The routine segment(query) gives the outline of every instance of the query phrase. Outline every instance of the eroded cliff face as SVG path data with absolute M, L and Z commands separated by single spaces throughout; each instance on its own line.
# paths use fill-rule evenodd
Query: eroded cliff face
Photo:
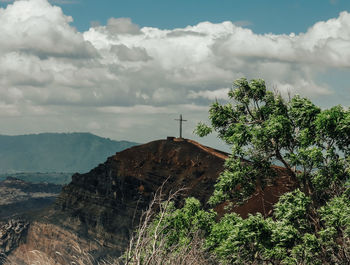
M 108 254 L 117 255 L 121 254 L 127 247 L 131 233 L 135 229 L 142 211 L 146 209 L 154 194 L 164 182 L 163 194 L 183 188 L 187 188 L 181 193 L 178 202 L 187 197 L 192 196 L 198 198 L 204 206 L 212 193 L 218 177 L 222 171 L 227 154 L 201 145 L 191 140 L 174 138 L 169 138 L 165 140 L 160 140 L 128 149 L 108 158 L 106 162 L 98 166 L 86 174 L 76 174 L 72 176 L 72 182 L 64 187 L 57 200 L 54 209 L 41 215 L 30 227 L 26 241 L 16 252 L 18 256 L 23 249 L 43 251 L 52 257 L 57 252 L 68 252 L 76 244 L 90 252 L 96 257 Z M 278 199 L 281 194 L 294 188 L 293 183 L 289 180 L 287 172 L 283 168 L 275 167 L 278 176 L 275 182 L 262 190 L 258 188 L 256 192 L 245 204 L 235 206 L 233 210 L 245 217 L 249 213 L 261 212 L 266 215 L 271 211 L 273 205 Z M 220 215 L 224 213 L 224 203 L 216 208 Z
M 71 183 L 63 188 L 56 205 L 57 213 L 62 216 L 56 219 L 59 224 L 97 241 L 102 245 L 112 248 L 116 251 L 121 253 L 127 245 L 131 233 L 137 224 L 142 210 L 146 209 L 156 190 L 166 181 L 163 192 L 175 191 L 181 188 L 187 188 L 181 193 L 182 198 L 193 196 L 199 199 L 204 203 L 209 199 L 218 176 L 222 170 L 226 154 L 219 151 L 202 146 L 195 142 L 188 140 L 172 138 L 168 140 L 160 140 L 125 150 L 111 157 L 105 162 L 86 174 L 74 174 Z

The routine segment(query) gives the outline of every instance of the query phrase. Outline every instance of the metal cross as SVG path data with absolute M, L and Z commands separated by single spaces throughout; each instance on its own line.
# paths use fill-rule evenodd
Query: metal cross
M 183 119 L 182 118 L 182 114 L 180 114 L 180 119 L 174 119 L 178 121 L 179 121 L 180 125 L 180 138 L 182 138 L 182 122 L 184 121 L 188 121 Z

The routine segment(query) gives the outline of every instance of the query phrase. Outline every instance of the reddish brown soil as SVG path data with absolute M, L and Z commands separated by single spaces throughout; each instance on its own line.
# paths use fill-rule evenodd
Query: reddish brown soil
M 156 191 L 165 181 L 164 192 L 175 191 L 181 188 L 187 188 L 182 194 L 181 198 L 192 196 L 197 198 L 205 205 L 212 193 L 219 174 L 223 171 L 223 166 L 228 154 L 200 144 L 191 140 L 175 138 L 169 138 L 165 140 L 159 140 L 127 149 L 109 158 L 105 163 L 100 165 L 88 173 L 73 175 L 71 183 L 64 188 L 57 204 L 60 212 L 70 216 L 62 221 L 64 225 L 70 226 L 73 230 L 88 231 L 88 234 L 105 242 L 117 242 L 117 245 L 123 245 L 127 242 L 129 234 L 135 224 L 133 220 L 140 215 L 142 209 L 145 209 Z M 278 199 L 280 195 L 294 188 L 285 169 L 278 167 L 274 167 L 278 176 L 274 184 L 266 187 L 263 191 L 258 188 L 256 193 L 245 203 L 234 207 L 234 211 L 244 217 L 251 213 L 260 212 L 265 215 L 270 213 L 273 205 Z M 224 213 L 224 203 L 216 208 L 220 216 Z M 78 219 L 79 222 L 70 221 L 68 223 L 64 220 L 73 220 Z

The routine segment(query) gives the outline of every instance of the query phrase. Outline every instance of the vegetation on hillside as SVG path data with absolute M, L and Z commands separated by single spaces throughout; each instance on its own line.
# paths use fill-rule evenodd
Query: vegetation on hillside
M 182 208 L 176 209 L 172 203 L 167 200 L 162 204 L 160 212 L 146 227 L 138 230 L 144 234 L 135 238 L 148 238 L 144 248 L 134 244 L 129 251 L 129 264 L 158 264 L 150 262 L 150 253 L 161 253 L 162 257 L 177 257 L 194 249 L 202 256 L 211 257 L 212 263 L 229 264 L 349 264 L 350 258 L 350 111 L 340 106 L 322 110 L 307 99 L 297 95 L 286 101 L 280 94 L 267 91 L 264 80 L 247 81 L 244 77 L 234 82 L 233 88 L 228 95 L 232 103 L 222 105 L 217 101 L 212 104 L 209 112 L 210 126 L 200 123 L 196 130 L 197 135 L 204 136 L 215 130 L 221 139 L 232 147 L 232 154 L 226 162 L 224 171 L 219 178 L 209 203 L 213 206 L 225 201 L 244 202 L 259 187 L 267 186 L 276 177 L 270 169 L 277 161 L 285 166 L 297 187 L 294 191 L 284 194 L 275 206 L 272 216 L 266 217 L 259 213 L 244 219 L 234 213 L 228 213 L 218 221 L 214 210 L 204 210 L 197 199 L 188 198 Z M 241 162 L 248 159 L 249 163 Z

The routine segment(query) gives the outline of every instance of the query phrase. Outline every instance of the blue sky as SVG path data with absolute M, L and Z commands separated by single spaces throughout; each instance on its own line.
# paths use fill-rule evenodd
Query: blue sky
M 270 88 L 278 88 L 284 96 L 289 92 L 307 97 L 324 108 L 339 104 L 349 107 L 350 96 L 350 1 L 340 0 L 310 0 L 298 1 L 272 0 L 168 1 L 70 0 L 0 0 L 0 121 L 2 125 L 0 134 L 18 134 L 48 132 L 88 132 L 118 140 L 122 139 L 145 142 L 177 134 L 178 130 L 175 120 L 181 112 L 188 121 L 184 126 L 184 137 L 199 139 L 191 133 L 198 121 L 206 121 L 209 104 L 216 99 L 225 102 L 227 92 L 236 78 L 264 78 Z M 214 136 L 199 141 L 212 146 L 224 148 Z
M 69 4 L 59 4 L 63 9 L 65 14 L 73 16 L 75 21 L 73 23 L 80 31 L 84 31 L 88 29 L 91 21 L 98 21 L 102 24 L 106 24 L 107 20 L 111 17 L 127 17 L 131 18 L 133 22 L 141 26 L 147 26 L 165 29 L 181 28 L 190 25 L 194 25 L 203 21 L 209 21 L 215 23 L 219 23 L 225 21 L 241 22 L 249 24 L 249 28 L 260 34 L 271 32 L 277 34 L 294 32 L 295 33 L 305 32 L 307 28 L 319 21 L 338 16 L 341 11 L 350 10 L 350 1 L 344 0 L 247 0 L 222 0 L 218 1 L 210 0 L 153 0 L 149 1 L 141 0 L 131 0 L 127 1 L 113 0 L 76 0 Z
M 121 1 L 117 0 L 56 0 L 51 2 L 56 5 L 61 6 L 65 14 L 74 17 L 73 25 L 80 31 L 84 31 L 88 29 L 92 21 L 97 21 L 104 25 L 110 17 L 127 17 L 131 18 L 133 22 L 141 26 L 157 27 L 163 29 L 167 29 L 180 28 L 189 25 L 194 25 L 203 21 L 209 21 L 215 23 L 219 23 L 225 21 L 241 22 L 248 25 L 254 32 L 262 34 L 271 32 L 277 34 L 294 32 L 295 33 L 305 32 L 307 28 L 319 21 L 335 17 L 342 11 L 350 11 L 350 1 L 344 0 L 248 0 L 244 1 L 240 0 L 222 0 L 218 1 L 210 0 L 179 0 L 175 1 L 165 0 L 154 0 L 150 1 L 138 0 Z M 13 1 L 6 0 L 1 2 L 0 6 L 4 7 Z

